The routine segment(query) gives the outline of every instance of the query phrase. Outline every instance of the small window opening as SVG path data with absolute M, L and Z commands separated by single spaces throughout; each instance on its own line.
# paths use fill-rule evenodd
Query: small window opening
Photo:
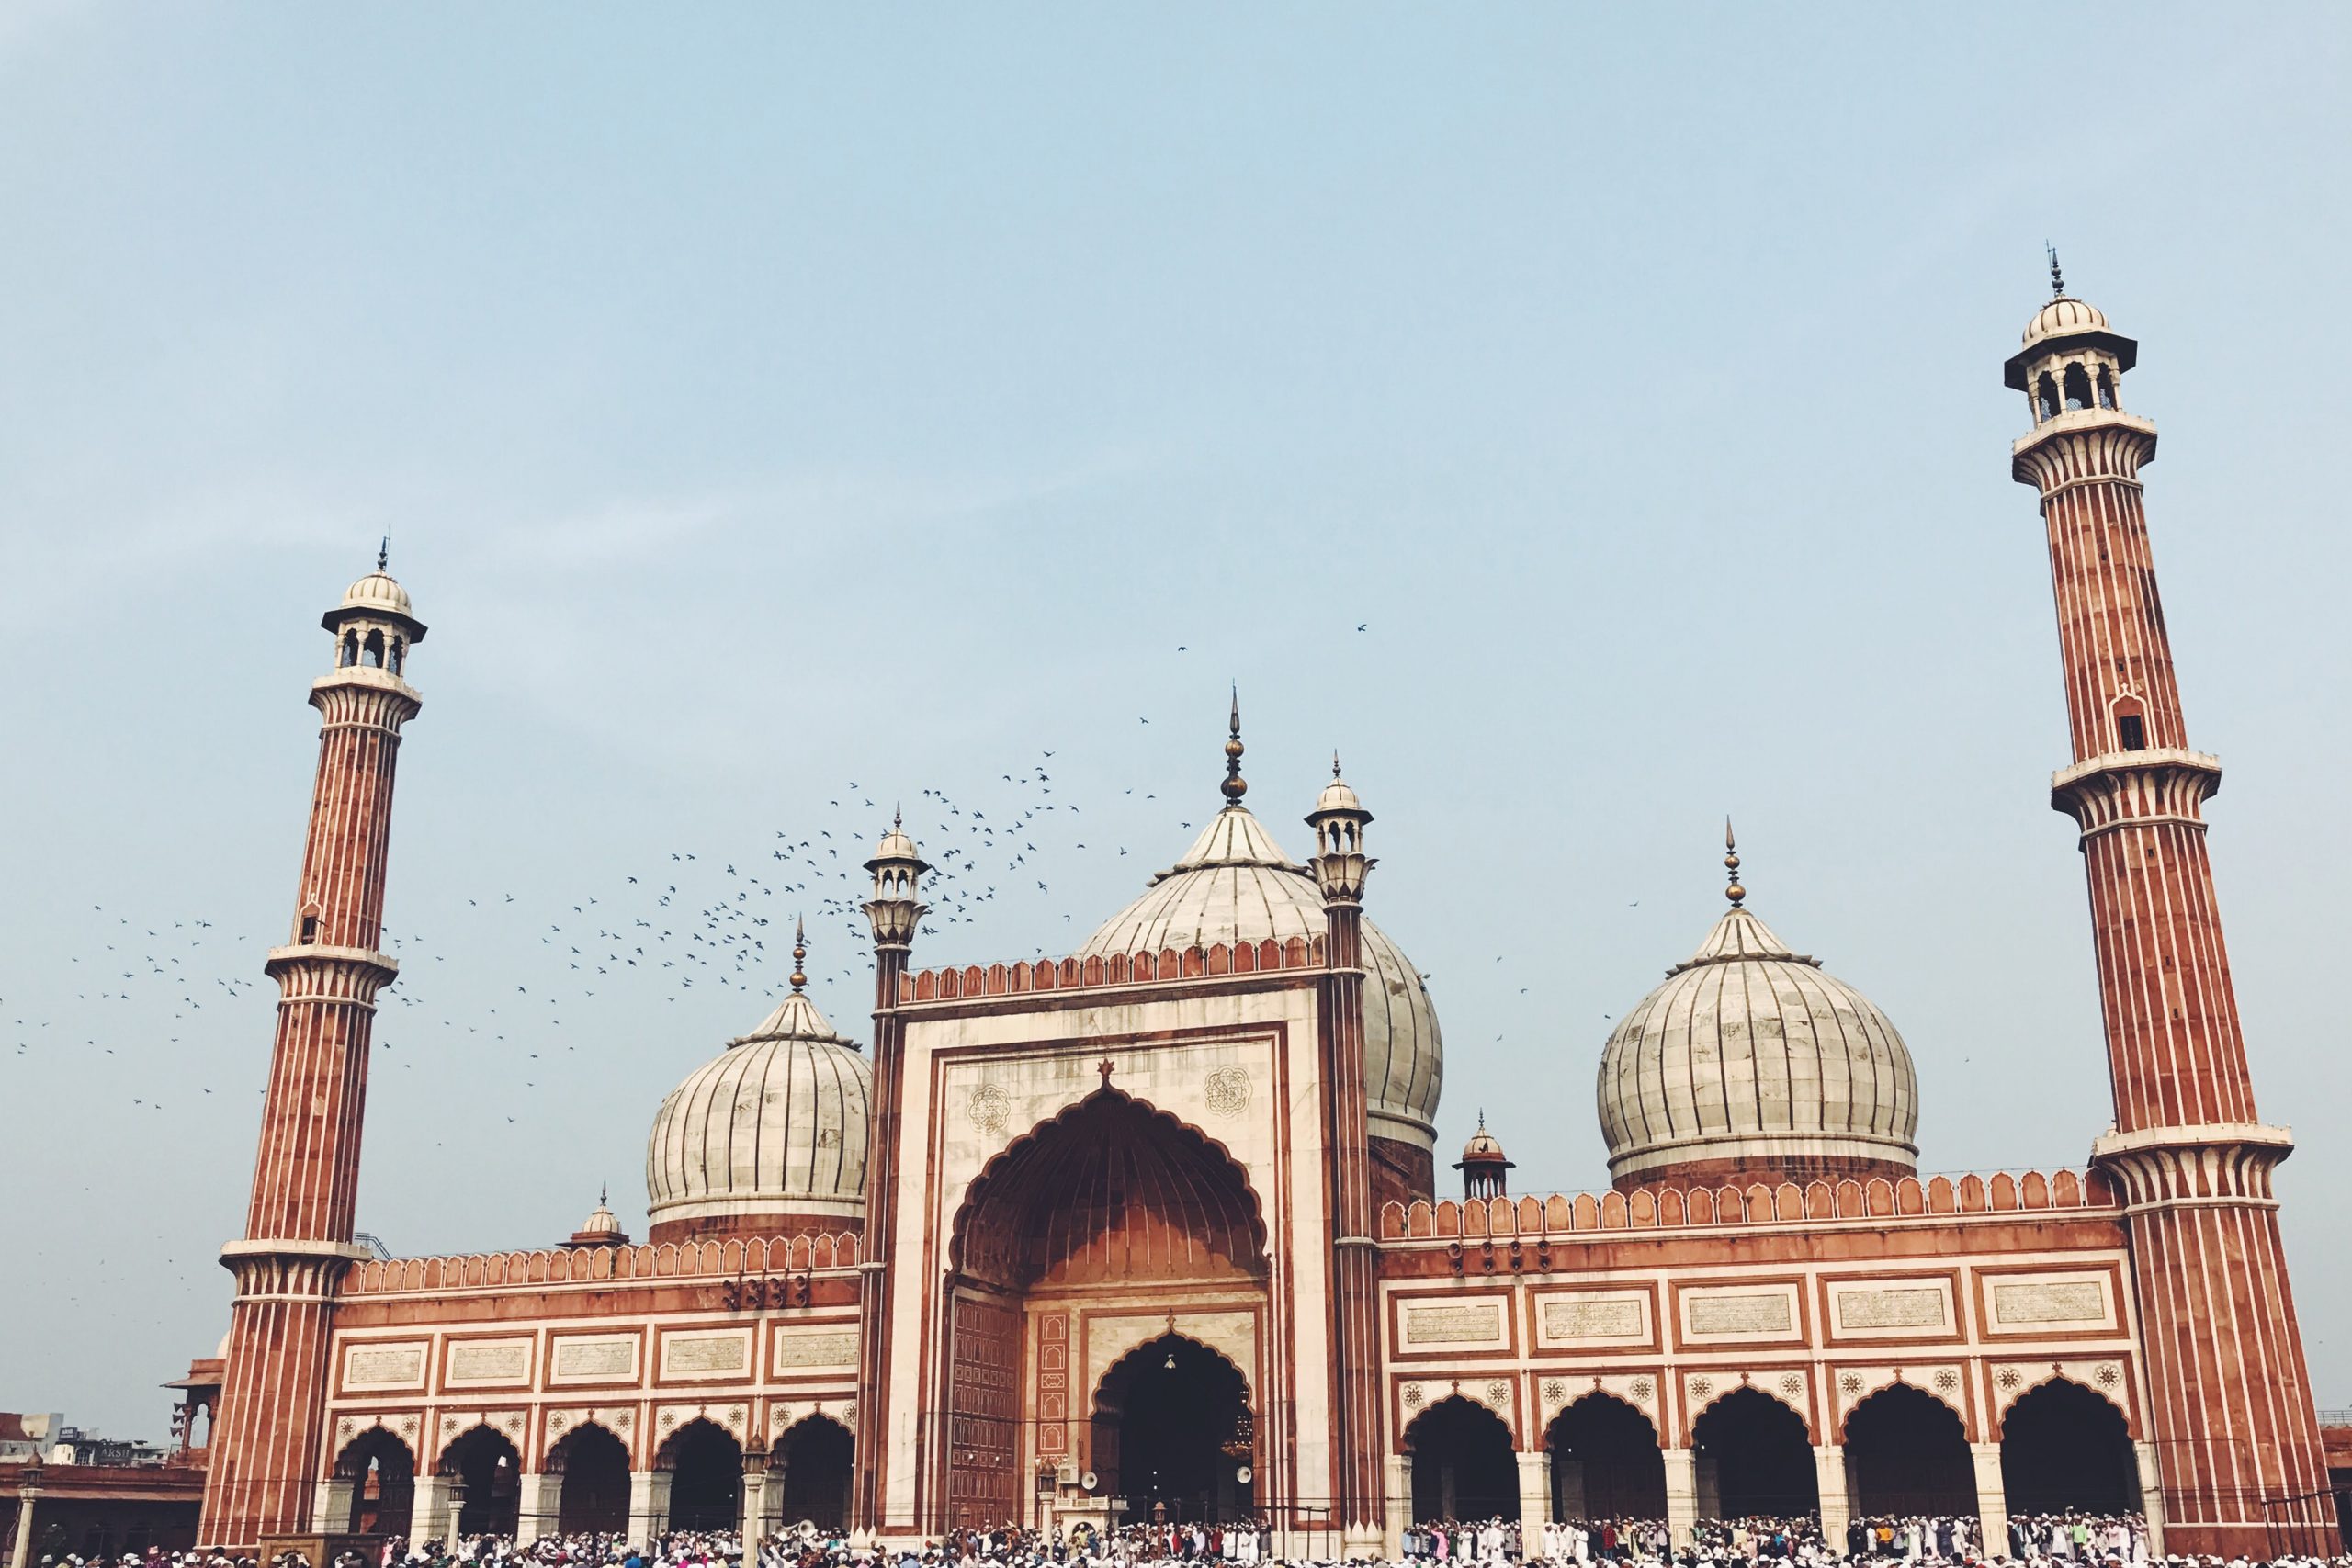
M 364 644 L 363 663 L 368 668 L 381 668 L 384 661 L 384 641 L 380 632 L 369 632 Z
M 2064 408 L 2069 412 L 2089 409 L 2093 404 L 2093 394 L 2087 375 L 2080 364 L 2067 366 L 2064 374 Z
M 2111 410 L 2118 408 L 2114 378 L 2109 368 L 2102 367 L 2098 378 L 2098 401 L 2100 408 Z
M 316 915 L 306 914 L 301 917 L 300 942 L 303 944 L 314 944 L 317 939 L 319 924 L 319 919 Z
M 2143 718 L 2138 714 L 2118 715 L 2117 723 L 2120 749 L 2129 751 L 2146 750 Z
M 2048 374 L 2044 373 L 2039 379 L 2036 398 L 2039 420 L 2045 421 L 2055 416 L 2060 407 L 2056 384 Z
M 358 642 L 356 633 L 346 633 L 340 645 L 339 664 L 344 667 L 351 667 L 358 661 Z
M 390 670 L 396 675 L 401 672 L 404 660 L 404 640 L 396 638 L 390 643 Z

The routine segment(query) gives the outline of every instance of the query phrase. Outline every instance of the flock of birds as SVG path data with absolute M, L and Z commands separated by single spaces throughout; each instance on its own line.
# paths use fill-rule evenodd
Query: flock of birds
M 804 917 L 813 938 L 812 976 L 839 982 L 840 1027 L 855 1035 L 870 993 L 869 875 L 863 863 L 899 811 L 929 864 L 917 963 L 1004 958 L 1003 931 L 1065 927 L 1063 942 L 1032 944 L 1030 956 L 1069 951 L 1085 936 L 1053 888 L 1090 862 L 1128 863 L 1114 882 L 1120 898 L 1140 891 L 1148 874 L 1170 863 L 1222 802 L 1215 795 L 1216 756 L 1204 748 L 1201 784 L 1186 811 L 1140 784 L 1089 811 L 1061 793 L 1051 750 L 962 794 L 931 786 L 901 803 L 855 778 L 827 793 L 807 828 L 773 829 L 758 847 L 669 849 L 598 886 L 550 897 L 500 889 L 422 897 L 399 876 L 381 946 L 402 964 L 400 978 L 379 997 L 376 1072 L 416 1070 L 420 1036 L 444 1035 L 481 1066 L 485 1046 L 520 1066 L 523 1089 L 539 1089 L 551 1060 L 613 1043 L 567 1025 L 622 997 L 677 1003 L 703 991 L 742 992 L 731 1032 L 750 1028 L 785 989 L 794 923 Z M 93 927 L 70 957 L 71 997 L 52 992 L 47 1018 L 0 994 L 0 1015 L 17 1059 L 55 1048 L 114 1056 L 181 1037 L 230 1009 L 237 1023 L 201 1031 L 231 1041 L 235 1078 L 196 1086 L 203 1097 L 262 1091 L 258 1064 L 274 984 L 260 973 L 261 931 L 222 932 L 210 919 L 165 919 L 93 903 Z M 148 1085 L 126 1096 L 129 1109 L 146 1115 L 187 1110 Z M 1001 934 L 956 942 L 951 932 L 987 918 Z M 396 918 L 423 905 L 426 919 L 404 926 Z M 503 975 L 490 1002 L 485 971 Z M 537 940 L 518 953 L 518 928 Z
M 1007 959 L 1020 932 L 1033 957 L 1065 953 L 1182 852 L 1216 810 L 1223 756 L 1204 739 L 1197 773 L 1183 781 L 1110 788 L 1092 769 L 1083 805 L 1064 787 L 1052 750 L 899 801 L 861 775 L 810 798 L 800 826 L 765 829 L 765 840 L 600 853 L 569 891 L 514 885 L 455 888 L 446 868 L 425 873 L 396 824 L 392 896 L 381 944 L 402 967 L 379 999 L 371 1068 L 377 1095 L 405 1102 L 389 1128 L 372 1115 L 370 1139 L 404 1136 L 424 1158 L 460 1157 L 511 1131 L 502 1161 L 577 1111 L 607 1115 L 594 1079 L 672 1083 L 760 1020 L 787 987 L 796 920 L 808 921 L 813 986 L 842 1033 L 863 1038 L 872 981 L 866 861 L 899 809 L 928 863 L 918 964 Z M 117 897 L 52 912 L 68 963 L 0 988 L 0 1099 L 74 1100 L 74 1118 L 100 1115 L 99 1138 L 161 1137 L 212 1162 L 207 1182 L 243 1190 L 277 987 L 261 972 L 262 951 L 281 938 L 280 913 L 159 917 Z M 63 1287 L 75 1301 L 155 1289 L 160 1258 L 172 1258 L 180 1289 L 200 1297 L 222 1288 L 209 1243 L 165 1226 L 153 1251 L 111 1252 L 102 1268 L 78 1254 Z M 596 1126 L 580 1160 L 634 1162 L 638 1125 Z

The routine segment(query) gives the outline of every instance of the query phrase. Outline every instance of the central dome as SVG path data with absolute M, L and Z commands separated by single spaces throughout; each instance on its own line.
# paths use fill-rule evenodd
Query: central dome
M 1327 929 L 1323 897 L 1310 872 L 1285 854 L 1259 820 L 1238 801 L 1221 809 L 1177 864 L 1157 874 L 1142 896 L 1101 925 L 1074 953 L 1080 959 L 1225 943 L 1322 938 Z M 1364 988 L 1364 1051 L 1370 1136 L 1402 1143 L 1425 1153 L 1435 1150 L 1434 1121 L 1442 1074 L 1442 1050 L 1435 1008 L 1418 972 L 1387 935 L 1368 919 L 1362 922 L 1362 953 L 1368 981 Z
M 1792 953 L 1754 913 L 1736 906 L 1723 916 L 1700 949 L 1620 1021 L 1604 1048 L 1597 1096 L 1612 1178 L 1621 1188 L 1669 1179 L 1807 1179 L 1826 1175 L 1910 1172 L 1916 1162 L 1917 1085 L 1908 1048 L 1884 1014 L 1859 992 L 1821 970 L 1818 960 Z
M 854 1044 L 836 1034 L 800 987 L 806 981 L 795 964 L 794 989 L 754 1032 L 728 1043 L 725 1052 L 690 1075 L 660 1105 L 647 1145 L 650 1241 L 656 1242 L 725 1235 L 766 1236 L 854 1230 L 863 1223 L 872 1067 Z

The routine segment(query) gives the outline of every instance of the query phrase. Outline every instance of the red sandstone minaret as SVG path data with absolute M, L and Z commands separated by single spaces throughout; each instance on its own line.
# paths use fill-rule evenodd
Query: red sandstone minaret
M 2270 1173 L 2292 1147 L 2288 1132 L 2258 1122 L 2218 914 L 2200 806 L 2219 786 L 2219 761 L 2189 749 L 2154 569 L 2138 473 L 2156 450 L 2154 423 L 2120 407 L 2120 380 L 2136 363 L 2136 343 L 2113 333 L 2100 311 L 2065 294 L 2052 257 L 2053 299 L 2036 315 L 2006 368 L 2007 385 L 2028 394 L 2035 428 L 2013 446 L 2013 477 L 2037 487 L 2047 528 L 2075 761 L 2052 777 L 2052 805 L 2077 821 L 2087 879 L 2114 1098 L 2115 1126 L 2095 1145 L 2094 1158 L 2127 1197 L 2139 1315 L 2147 1356 L 2146 1394 L 2170 1551 L 2264 1556 L 2336 1539 L 2322 1448 L 2280 1243 Z
M 401 726 L 420 710 L 420 697 L 401 678 L 408 650 L 426 634 L 379 554 L 377 570 L 357 581 L 322 623 L 334 636 L 334 669 L 313 682 L 309 701 L 322 715 L 320 754 L 290 941 L 270 952 L 266 969 L 282 987 L 246 1230 L 221 1253 L 237 1283 L 199 1535 L 203 1544 L 252 1551 L 266 1539 L 311 1529 L 311 1501 L 321 1454 L 331 1300 L 345 1267 L 368 1255 L 352 1241 L 374 997 L 398 972 L 394 961 L 379 951 L 395 767 Z
M 1385 1522 L 1378 1292 L 1365 1074 L 1361 907 L 1367 874 L 1375 863 L 1363 852 L 1363 829 L 1374 818 L 1340 775 L 1336 755 L 1331 778 L 1306 820 L 1317 839 L 1310 863 L 1323 897 L 1327 921 L 1322 1028 L 1330 1156 L 1331 1211 L 1331 1304 L 1335 1379 L 1332 1417 L 1332 1470 L 1341 1555 L 1377 1558 Z M 1236 699 L 1226 794 L 1237 803 L 1241 797 L 1239 722 Z

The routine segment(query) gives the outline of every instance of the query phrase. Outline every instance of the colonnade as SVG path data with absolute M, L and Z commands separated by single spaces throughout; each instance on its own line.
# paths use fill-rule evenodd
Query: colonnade
M 354 1524 L 372 1462 L 379 1479 L 379 1503 L 386 1511 L 377 1529 L 411 1539 L 452 1540 L 486 1530 L 525 1539 L 577 1529 L 619 1529 L 640 1540 L 675 1529 L 737 1529 L 756 1540 L 784 1525 L 791 1460 L 804 1432 L 820 1425 L 814 1419 L 796 1427 L 774 1454 L 755 1438 L 747 1448 L 708 1421 L 689 1422 L 656 1451 L 652 1469 L 631 1468 L 625 1447 L 600 1427 L 589 1428 L 609 1451 L 587 1484 L 604 1494 L 565 1500 L 568 1472 L 588 1457 L 571 1437 L 537 1471 L 514 1470 L 511 1516 L 502 1501 L 486 1518 L 479 1476 L 470 1483 L 465 1472 L 481 1466 L 458 1459 L 462 1450 L 452 1444 L 433 1472 L 415 1474 L 408 1449 L 397 1439 L 348 1448 L 335 1472 L 318 1483 L 313 1517 L 323 1529 L 342 1529 Z M 802 1514 L 835 1515 L 846 1507 L 848 1434 L 831 1427 L 836 1440 L 810 1457 L 797 1502 Z M 512 1441 L 479 1427 L 463 1438 L 488 1451 L 493 1479 L 520 1461 Z M 674 1521 L 682 1477 L 696 1495 L 693 1519 Z M 682 1437 L 699 1438 L 700 1453 L 687 1454 L 674 1446 Z M 405 1492 L 408 1506 L 399 1510 L 396 1494 Z
M 1401 1553 L 1405 1530 L 1420 1518 L 1477 1519 L 1515 1510 L 1523 1532 L 1544 1524 L 1605 1517 L 1663 1518 L 1676 1544 L 1690 1541 L 1702 1522 L 1731 1517 L 1817 1517 L 1825 1540 L 1839 1544 L 1855 1517 L 1973 1514 L 1989 1552 L 2006 1555 L 2015 1482 L 2004 1461 L 2005 1441 L 1966 1441 L 1953 1416 L 1933 1475 L 1903 1478 L 1935 1497 L 1932 1505 L 1914 1506 L 1873 1496 L 1849 1460 L 1856 1451 L 1873 1461 L 1877 1487 L 1887 1486 L 1888 1456 L 1865 1450 L 1849 1424 L 1835 1443 L 1815 1443 L 1803 1418 L 1789 1411 L 1770 1438 L 1713 1429 L 1703 1416 L 1690 1444 L 1658 1445 L 1646 1416 L 1633 1423 L 1640 1428 L 1573 1451 L 1561 1441 L 1572 1406 L 1534 1436 L 1534 1448 L 1518 1446 L 1501 1418 L 1457 1396 L 1424 1411 L 1406 1430 L 1406 1450 L 1387 1459 L 1387 1549 Z M 2083 1450 L 2085 1495 L 2070 1498 L 2044 1491 L 2013 1499 L 2020 1512 L 2118 1512 L 2135 1507 L 2145 1517 L 2151 1551 L 2163 1551 L 2165 1519 L 2154 1444 L 2130 1438 L 2117 1412 L 2108 1431 L 2046 1427 L 2030 1439 L 2039 1449 L 2055 1438 Z M 1602 1495 L 1588 1495 L 1588 1465 L 1609 1467 Z M 1444 1446 L 1431 1454 L 1415 1452 L 1417 1436 L 1436 1433 Z M 1468 1442 L 1461 1436 L 1481 1416 L 1492 1429 Z M 2022 1471 L 2038 1478 L 2046 1471 L 2037 1454 L 2025 1456 Z M 1449 1405 L 1464 1407 L 1425 1427 L 1426 1418 Z M 1417 1472 L 1416 1465 L 1443 1465 L 1442 1478 Z M 1642 1469 L 1652 1455 L 1663 1476 Z M 2061 1413 L 2048 1421 L 2075 1420 L 2076 1413 Z

